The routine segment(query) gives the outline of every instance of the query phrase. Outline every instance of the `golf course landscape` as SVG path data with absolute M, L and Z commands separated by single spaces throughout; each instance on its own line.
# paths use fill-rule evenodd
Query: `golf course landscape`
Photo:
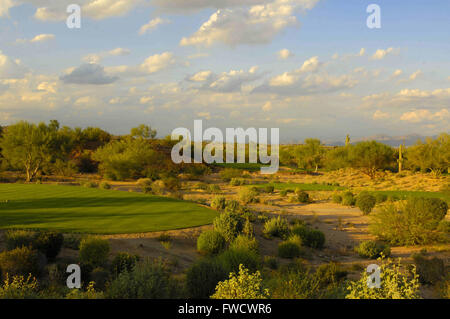
M 148 195 L 111 190 L 93 189 L 73 186 L 10 184 L 0 184 L 0 228 L 10 228 L 52 230 L 81 233 L 102 234 L 137 233 L 186 228 L 210 224 L 217 215 L 216 211 L 203 207 L 196 204 L 167 197 Z

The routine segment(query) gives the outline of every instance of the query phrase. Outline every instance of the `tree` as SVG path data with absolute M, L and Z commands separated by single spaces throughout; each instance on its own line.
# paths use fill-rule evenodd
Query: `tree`
M 349 159 L 352 167 L 360 169 L 372 179 L 376 177 L 376 174 L 379 169 L 383 169 L 389 166 L 393 162 L 394 158 L 394 152 L 392 148 L 384 144 L 373 141 L 367 141 L 358 143 L 349 147 Z
M 132 128 L 130 134 L 131 136 L 136 138 L 139 137 L 146 139 L 152 139 L 156 137 L 157 133 L 157 131 L 156 130 L 152 130 L 151 127 L 144 124 L 142 124 L 135 128 Z
M 47 125 L 45 123 L 33 124 L 23 121 L 16 124 L 7 127 L 0 141 L 3 156 L 11 167 L 25 171 L 26 175 L 26 181 L 30 182 L 40 173 L 44 165 L 50 162 L 57 148 L 57 131 L 60 124 L 54 121 Z
M 322 163 L 325 152 L 320 140 L 310 138 L 305 140 L 303 145 L 298 146 L 295 152 L 295 156 L 297 160 L 298 166 L 305 169 L 309 169 L 314 168 L 315 172 L 317 172 L 319 167 Z
M 443 133 L 435 139 L 428 138 L 423 142 L 419 140 L 415 145 L 407 149 L 407 162 L 409 167 L 413 169 L 419 169 L 423 172 L 431 171 L 435 175 L 439 175 L 443 172 L 449 169 L 450 161 L 450 134 Z

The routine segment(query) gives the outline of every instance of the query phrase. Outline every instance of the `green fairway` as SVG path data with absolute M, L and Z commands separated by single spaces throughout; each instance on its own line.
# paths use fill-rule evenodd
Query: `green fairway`
M 135 193 L 70 186 L 17 184 L 0 184 L 0 229 L 10 228 L 56 230 L 64 232 L 90 233 L 101 234 L 114 234 L 148 232 L 187 228 L 211 223 L 217 212 L 194 203 L 163 197 Z
M 328 191 L 343 190 L 347 189 L 345 187 L 329 185 L 328 184 L 310 183 L 267 183 L 269 184 L 254 185 L 250 185 L 258 188 L 262 188 L 268 185 L 275 186 L 273 187 L 277 190 L 291 190 L 293 191 L 298 188 L 304 191 Z
M 414 191 L 369 191 L 370 193 L 375 194 L 379 193 L 388 196 L 394 196 L 400 199 L 406 199 L 410 197 L 414 197 L 435 198 L 439 198 L 444 200 L 450 203 L 450 194 L 441 192 L 436 192 Z

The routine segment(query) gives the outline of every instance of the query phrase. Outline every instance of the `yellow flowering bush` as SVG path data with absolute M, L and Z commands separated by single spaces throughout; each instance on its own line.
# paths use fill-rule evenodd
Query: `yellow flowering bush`
M 38 284 L 36 279 L 30 274 L 25 280 L 25 276 L 14 276 L 11 281 L 8 274 L 7 274 L 3 284 L 0 288 L 0 299 L 30 299 L 38 297 Z
M 249 270 L 245 268 L 241 263 L 239 269 L 239 273 L 237 276 L 234 272 L 230 273 L 229 279 L 218 283 L 216 287 L 216 292 L 210 297 L 213 299 L 265 299 L 269 298 L 269 292 L 267 289 L 263 289 L 261 284 L 262 280 L 261 275 L 259 271 L 253 274 L 249 274 Z

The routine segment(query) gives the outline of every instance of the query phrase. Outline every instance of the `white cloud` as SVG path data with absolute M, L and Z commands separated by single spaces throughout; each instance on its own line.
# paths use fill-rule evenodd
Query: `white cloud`
M 372 118 L 375 120 L 384 120 L 390 118 L 390 114 L 385 112 L 380 111 L 382 110 L 378 110 L 373 114 Z
M 317 56 L 315 56 L 305 61 L 302 66 L 297 72 L 301 73 L 310 72 L 316 72 L 321 64 L 319 61 Z
M 149 74 L 154 73 L 166 68 L 171 65 L 175 64 L 175 59 L 172 52 L 165 52 L 163 53 L 154 55 L 149 57 L 141 64 L 140 68 L 145 72 Z
M 398 69 L 394 71 L 392 75 L 392 77 L 397 77 L 403 74 L 403 71 L 400 69 Z
M 109 51 L 106 51 L 98 53 L 94 53 L 86 55 L 82 60 L 87 63 L 99 64 L 102 60 L 104 58 L 111 56 L 125 56 L 131 54 L 131 52 L 129 49 L 123 48 L 118 47 Z
M 412 74 L 411 75 L 409 78 L 411 81 L 416 79 L 416 78 L 422 74 L 422 71 L 420 70 L 418 70 Z
M 291 73 L 286 72 L 282 74 L 274 77 L 271 79 L 270 80 L 270 85 L 275 87 L 278 86 L 288 86 L 294 84 L 296 81 L 297 83 L 298 78 L 296 75 Z
M 159 17 L 156 18 L 151 20 L 140 28 L 139 33 L 141 35 L 143 35 L 156 29 L 159 25 L 164 24 L 170 23 L 170 21 Z
M 86 13 L 90 17 L 94 19 L 103 19 L 113 17 L 123 16 L 132 10 L 136 7 L 145 2 L 142 0 L 93 0 L 86 4 L 82 8 L 82 12 Z
M 279 59 L 284 60 L 288 59 L 288 58 L 293 56 L 293 54 L 287 49 L 283 49 L 281 50 L 277 53 L 277 54 L 279 58 Z
M 262 108 L 263 111 L 268 112 L 272 110 L 273 106 L 272 107 L 272 103 L 273 102 L 269 101 L 265 103 Z
M 318 0 L 274 0 L 273 2 L 252 6 L 248 8 L 218 9 L 192 36 L 182 38 L 180 45 L 184 46 L 193 45 L 210 46 L 216 43 L 223 43 L 232 46 L 243 44 L 259 44 L 272 42 L 273 38 L 289 26 L 293 26 L 299 24 L 295 15 L 295 11 L 310 9 L 314 7 Z
M 110 84 L 118 80 L 118 77 L 107 75 L 103 67 L 97 64 L 90 63 L 92 64 L 84 64 L 77 68 L 76 68 L 71 72 L 60 77 L 63 82 L 67 84 L 84 84 L 99 85 Z
M 56 94 L 57 92 L 56 87 L 57 83 L 55 82 L 50 83 L 48 82 L 42 82 L 37 86 L 37 90 L 40 91 L 44 91 L 50 93 Z
M 205 9 L 206 8 L 212 8 L 216 9 L 221 8 L 226 8 L 238 6 L 242 6 L 255 5 L 271 1 L 273 0 L 219 0 L 221 1 L 213 0 L 153 0 L 152 4 L 166 11 L 177 12 L 181 12 Z
M 393 54 L 397 54 L 401 51 L 399 49 L 395 49 L 391 47 L 385 50 L 383 49 L 379 49 L 372 55 L 371 59 L 374 60 L 379 60 L 383 59 L 388 55 Z
M 41 34 L 34 37 L 34 38 L 29 41 L 33 43 L 39 42 L 43 42 L 47 41 L 52 40 L 56 37 L 55 36 L 54 34 Z
M 7 56 L 3 54 L 1 50 L 0 51 L 0 79 L 14 79 L 23 78 L 27 70 L 21 63 L 22 62 L 18 59 L 14 60 Z
M 9 15 L 9 9 L 13 7 L 15 5 L 13 1 L 11 0 L 1 0 L 0 3 L 0 17 L 10 16 Z
M 210 79 L 212 75 L 212 71 L 208 70 L 207 71 L 203 71 L 197 72 L 197 73 L 193 75 L 188 78 L 190 81 L 197 82 L 204 82 Z
M 427 121 L 438 121 L 446 120 L 450 119 L 450 112 L 446 109 L 441 109 L 441 110 L 434 113 L 427 109 L 420 109 L 409 112 L 406 112 L 401 115 L 400 120 L 412 123 L 419 123 Z

